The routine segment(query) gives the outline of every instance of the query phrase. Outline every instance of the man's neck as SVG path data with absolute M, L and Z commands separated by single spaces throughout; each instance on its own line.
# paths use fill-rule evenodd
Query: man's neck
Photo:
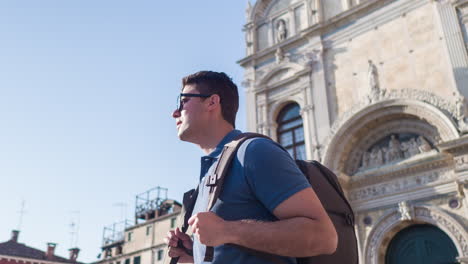
M 217 146 L 226 135 L 234 129 L 232 125 L 222 124 L 220 125 L 216 126 L 210 126 L 211 129 L 204 135 L 201 141 L 198 145 L 202 150 L 204 152 L 207 154 L 211 153 Z

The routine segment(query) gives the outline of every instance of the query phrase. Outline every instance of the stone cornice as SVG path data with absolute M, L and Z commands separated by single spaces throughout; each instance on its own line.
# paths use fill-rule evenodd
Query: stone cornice
M 428 0 L 417 0 L 405 1 L 388 0 L 384 1 L 371 2 L 375 5 L 365 6 L 365 11 L 361 14 L 345 18 L 333 24 L 331 24 L 329 29 L 323 29 L 326 33 L 323 40 L 327 43 L 340 43 L 353 38 L 367 31 L 372 30 L 381 25 L 393 20 L 408 11 L 428 3 Z M 375 9 L 392 3 L 395 2 L 395 5 L 380 12 L 380 15 Z M 365 12 L 372 7 L 374 12 L 372 16 L 364 17 L 370 12 Z M 333 34 L 337 31 L 337 27 L 341 34 Z M 328 48 L 329 45 L 324 45 Z
M 309 73 L 310 73 L 311 69 L 310 68 L 306 68 L 302 70 L 295 73 L 291 76 L 279 81 L 274 83 L 275 84 L 267 85 L 262 85 L 255 89 L 255 92 L 258 93 L 264 92 L 268 90 L 274 89 L 299 80 L 299 76 L 300 77 Z
M 355 212 L 360 212 L 367 211 L 379 208 L 383 208 L 393 206 L 401 201 L 418 200 L 422 199 L 426 200 L 430 197 L 434 197 L 442 195 L 446 195 L 451 193 L 456 194 L 457 188 L 453 181 L 439 184 L 435 186 L 422 186 L 418 188 L 408 191 L 397 193 L 392 194 L 374 198 L 368 200 L 356 201 L 350 201 L 352 207 Z
M 246 67 L 251 62 L 273 56 L 278 47 L 283 49 L 287 46 L 299 44 L 305 38 L 322 34 L 327 34 L 338 26 L 348 22 L 348 20 L 355 20 L 366 15 L 369 8 L 373 8 L 377 6 L 381 6 L 397 0 L 369 0 L 362 3 L 323 22 L 315 24 L 282 42 L 271 46 L 260 51 L 257 51 L 253 54 L 237 61 L 242 67 Z
M 352 176 L 349 185 L 351 189 L 367 185 L 377 184 L 389 180 L 396 179 L 423 172 L 451 166 L 453 166 L 453 161 L 450 156 L 435 152 L 436 153 L 428 153 L 422 157 L 423 158 L 407 161 L 403 161 L 399 163 L 390 165 L 356 174 L 357 175 Z
M 456 139 L 440 143 L 436 146 L 442 151 L 447 152 L 453 154 L 464 152 L 468 152 L 468 135 L 465 135 L 461 137 Z

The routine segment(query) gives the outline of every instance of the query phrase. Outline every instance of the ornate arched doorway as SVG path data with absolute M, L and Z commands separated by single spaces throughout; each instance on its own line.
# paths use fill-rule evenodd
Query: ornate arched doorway
M 437 227 L 432 225 L 413 225 L 402 230 L 392 239 L 388 247 L 385 259 L 385 264 L 442 264 L 457 263 L 456 258 L 458 255 L 456 248 L 450 237 Z

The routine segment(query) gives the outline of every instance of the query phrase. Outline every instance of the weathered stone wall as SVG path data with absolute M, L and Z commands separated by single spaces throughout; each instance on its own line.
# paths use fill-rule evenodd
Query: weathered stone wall
M 432 92 L 442 97 L 451 97 L 454 91 L 452 83 L 451 69 L 445 46 L 443 35 L 438 25 L 438 17 L 432 2 L 426 1 L 426 4 L 408 12 L 402 8 L 400 12 L 389 15 L 395 18 L 380 24 L 376 17 L 381 14 L 373 13 L 355 22 L 356 24 L 335 32 L 336 35 L 343 34 L 349 35 L 346 41 L 338 42 L 325 51 L 329 89 L 334 89 L 336 94 L 337 114 L 339 115 L 347 111 L 363 97 L 370 92 L 368 67 L 368 60 L 372 60 L 378 71 L 380 88 L 384 90 L 418 89 Z M 382 7 L 383 10 L 395 8 L 391 5 Z M 359 27 L 366 31 L 357 33 Z

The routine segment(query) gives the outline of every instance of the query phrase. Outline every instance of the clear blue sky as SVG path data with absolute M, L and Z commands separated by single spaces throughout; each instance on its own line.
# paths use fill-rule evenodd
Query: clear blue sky
M 77 245 L 81 249 L 79 261 L 95 261 L 100 249 L 103 227 L 122 219 L 122 208 L 116 204 L 127 203 L 126 216 L 133 220 L 135 195 L 158 185 L 169 188 L 169 197 L 180 200 L 183 192 L 196 184 L 199 172 L 199 158 L 203 153 L 193 145 L 177 141 L 174 119 L 170 118 L 179 91 L 181 77 L 202 69 L 226 71 L 240 87 L 241 102 L 237 125 L 241 129 L 245 129 L 244 89 L 240 86 L 244 70 L 235 62 L 244 56 L 244 35 L 241 30 L 245 20 L 246 0 L 163 1 L 145 0 L 124 1 L 118 0 L 25 0 L 25 1 L 0 1 L 0 175 L 1 179 L 0 204 L 0 241 L 9 240 L 11 230 L 18 228 L 22 200 L 25 200 L 25 211 L 21 225 L 20 242 L 44 250 L 47 242 L 56 242 L 58 255 L 67 256 L 71 244 L 70 223 L 79 216 L 79 229 Z

